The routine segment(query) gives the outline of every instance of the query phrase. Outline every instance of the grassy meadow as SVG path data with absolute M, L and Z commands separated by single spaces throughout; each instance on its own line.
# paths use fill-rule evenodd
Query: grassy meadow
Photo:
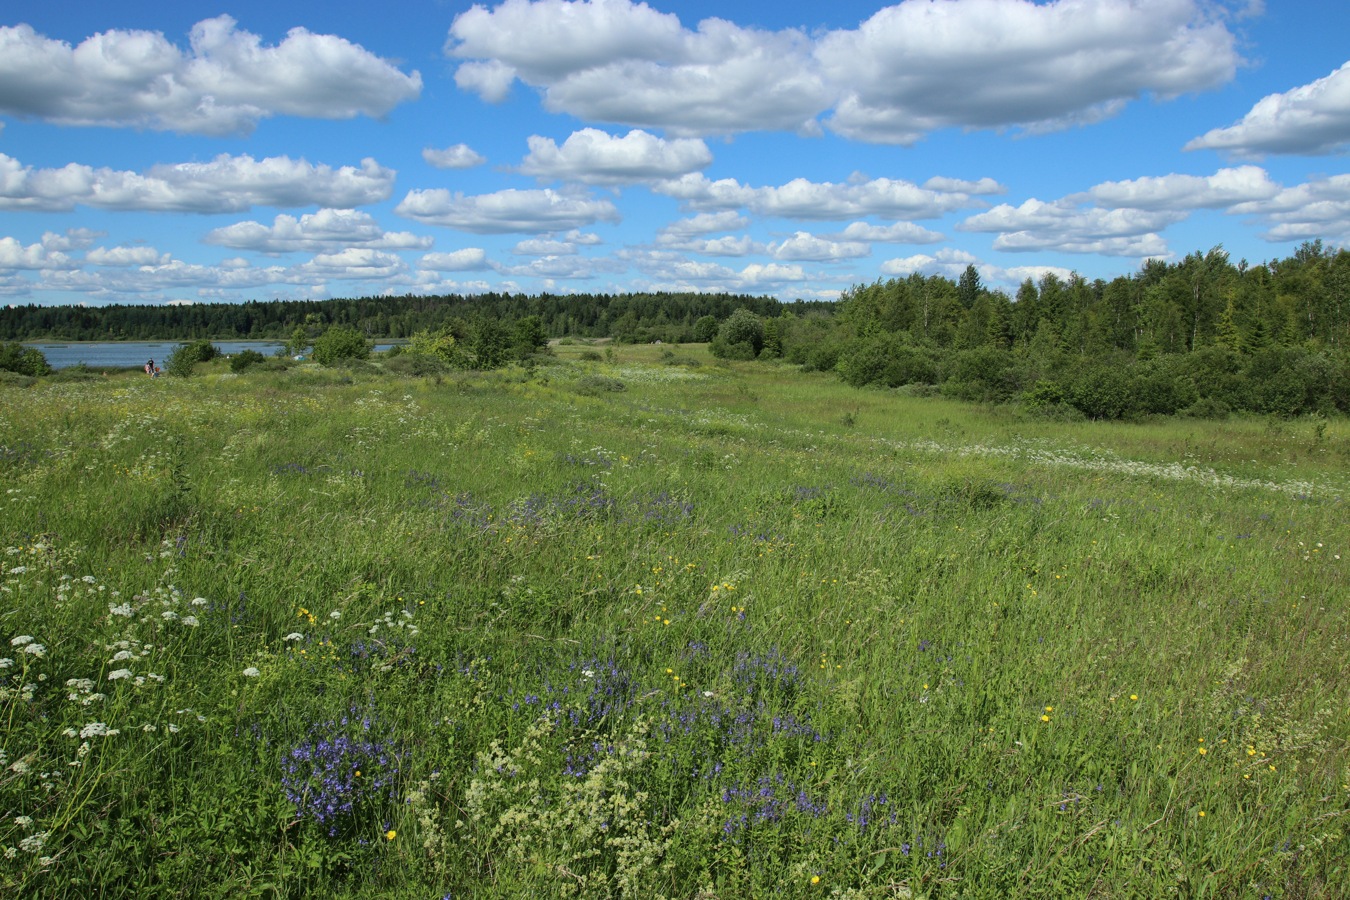
M 1350 424 L 1340 419 L 1055 423 L 937 398 L 850 389 L 832 376 L 761 364 L 716 365 L 701 347 L 568 347 L 533 369 L 415 379 L 382 372 L 380 364 L 233 374 L 221 359 L 187 380 L 118 373 L 0 385 L 0 896 L 13 897 L 600 897 L 657 898 L 1347 897 L 1350 817 Z

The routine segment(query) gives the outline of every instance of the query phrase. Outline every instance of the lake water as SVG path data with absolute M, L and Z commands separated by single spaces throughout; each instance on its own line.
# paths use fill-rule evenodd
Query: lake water
M 42 352 L 51 367 L 61 369 L 83 363 L 92 368 L 143 367 L 147 360 L 154 359 L 161 368 L 170 355 L 183 341 L 159 342 L 30 342 L 24 344 Z M 251 348 L 265 356 L 274 356 L 285 344 L 280 341 L 212 341 L 224 355 L 233 355 Z M 393 344 L 381 343 L 376 345 L 375 350 L 386 350 Z

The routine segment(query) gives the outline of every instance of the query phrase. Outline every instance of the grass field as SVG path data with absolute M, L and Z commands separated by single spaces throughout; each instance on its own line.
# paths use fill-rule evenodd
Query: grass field
M 578 344 L 533 369 L 415 380 L 365 367 L 232 375 L 220 360 L 189 380 L 115 374 L 0 387 L 0 716 L 0 895 L 20 897 L 1254 897 L 1346 897 L 1350 809 L 1350 616 L 1350 426 L 1342 420 L 1058 424 L 945 400 L 849 389 L 831 377 L 760 364 L 716 366 L 700 347 L 618 347 L 607 359 Z

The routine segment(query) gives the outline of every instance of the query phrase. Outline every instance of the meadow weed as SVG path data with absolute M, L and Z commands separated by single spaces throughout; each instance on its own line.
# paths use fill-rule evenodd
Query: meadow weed
M 304 363 L 285 372 L 201 362 L 194 378 L 45 381 L 0 389 L 0 894 L 19 897 L 1044 897 L 1343 897 L 1350 804 L 1350 679 L 1343 666 L 1347 617 L 1346 422 L 1178 419 L 1122 424 L 1032 418 L 934 396 L 852 389 L 825 375 L 709 361 L 700 347 L 682 347 L 678 366 L 652 348 L 624 347 L 621 363 L 578 344 L 533 368 L 438 379 L 369 365 L 339 372 Z

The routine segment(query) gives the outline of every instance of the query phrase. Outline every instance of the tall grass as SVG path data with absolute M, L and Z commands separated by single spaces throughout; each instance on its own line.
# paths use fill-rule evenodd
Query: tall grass
M 1347 424 L 1335 421 L 1059 425 L 938 399 L 859 391 L 785 369 L 715 365 L 697 349 L 621 348 L 596 361 L 577 347 L 531 371 L 417 380 L 364 368 L 229 375 L 221 362 L 196 379 L 114 379 L 0 388 L 0 544 L 0 691 L 0 889 L 13 896 L 796 897 L 1343 896 L 1350 787 L 1346 676 Z

